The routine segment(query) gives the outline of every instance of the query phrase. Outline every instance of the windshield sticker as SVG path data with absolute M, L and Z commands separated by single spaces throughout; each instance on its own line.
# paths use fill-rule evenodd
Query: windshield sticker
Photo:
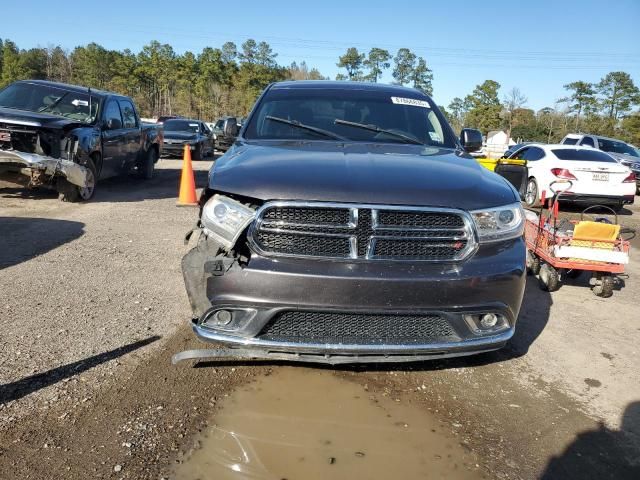
M 193 127 L 197 127 L 199 125 L 196 123 L 189 123 L 189 126 Z
M 74 99 L 71 103 L 73 105 L 77 107 L 80 106 L 87 106 L 89 105 L 88 101 L 78 99 Z
M 409 98 L 399 97 L 391 97 L 392 103 L 397 104 L 404 105 L 408 105 L 420 107 L 425 108 L 430 108 L 430 105 L 428 101 Z
M 429 135 L 432 141 L 440 143 L 442 143 L 442 139 L 439 133 L 435 132 L 429 132 Z

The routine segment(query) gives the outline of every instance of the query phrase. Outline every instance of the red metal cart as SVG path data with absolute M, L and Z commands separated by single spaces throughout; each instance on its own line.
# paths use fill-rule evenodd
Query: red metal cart
M 611 223 L 602 218 L 595 222 L 583 220 L 586 213 L 594 208 L 609 209 L 605 206 L 592 206 L 583 211 L 580 221 L 563 222 L 570 228 L 564 228 L 558 225 L 559 200 L 563 191 L 553 188 L 553 183 L 551 187 L 553 196 L 546 211 L 544 197 L 539 213 L 527 211 L 525 226 L 525 236 L 527 247 L 527 267 L 529 272 L 538 276 L 542 289 L 553 291 L 559 288 L 563 276 L 576 277 L 584 271 L 591 272 L 590 284 L 594 295 L 606 298 L 611 296 L 618 276 L 623 273 L 629 258 L 629 242 L 620 236 L 621 229 L 617 222 L 617 214 L 609 208 L 616 221 Z M 571 182 L 562 182 L 569 188 Z

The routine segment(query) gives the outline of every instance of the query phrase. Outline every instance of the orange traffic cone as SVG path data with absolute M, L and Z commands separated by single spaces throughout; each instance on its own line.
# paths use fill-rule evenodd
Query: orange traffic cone
M 180 206 L 189 206 L 198 205 L 195 187 L 194 172 L 193 174 L 191 155 L 190 149 L 188 145 L 185 145 L 179 193 L 177 205 Z

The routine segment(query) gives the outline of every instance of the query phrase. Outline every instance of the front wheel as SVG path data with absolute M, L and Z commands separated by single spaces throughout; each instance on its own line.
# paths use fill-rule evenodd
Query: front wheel
M 592 288 L 592 292 L 597 296 L 603 298 L 608 298 L 613 295 L 614 281 L 613 277 L 609 274 L 603 274 L 596 277 L 595 282 Z
M 540 261 L 539 257 L 532 253 L 531 251 L 527 250 L 526 255 L 526 265 L 528 272 L 534 275 L 538 275 L 541 267 Z
M 558 271 L 550 265 L 545 263 L 540 267 L 539 277 L 540 285 L 542 289 L 550 292 L 556 291 L 560 285 L 560 279 Z
M 59 178 L 57 182 L 57 190 L 59 194 L 59 198 L 63 201 L 68 202 L 73 202 L 88 201 L 94 196 L 97 180 L 97 172 L 94 161 L 89 157 L 84 164 L 81 165 L 87 168 L 87 183 L 85 187 L 80 187 L 71 183 L 64 178 Z
M 198 144 L 194 150 L 193 149 L 192 159 L 195 160 L 201 160 L 203 151 L 202 145 Z
M 155 148 L 150 148 L 146 155 L 144 159 L 139 162 L 138 167 L 138 176 L 143 179 L 147 180 L 151 180 L 153 177 L 155 169 L 155 164 L 157 160 L 157 153 Z
M 539 201 L 538 192 L 538 186 L 536 180 L 532 177 L 528 181 L 524 198 L 526 203 L 528 207 L 533 207 L 537 206 Z

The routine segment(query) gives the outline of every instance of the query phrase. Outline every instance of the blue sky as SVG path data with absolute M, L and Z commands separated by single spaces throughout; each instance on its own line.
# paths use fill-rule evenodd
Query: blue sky
M 395 52 L 400 47 L 407 47 L 425 58 L 434 72 L 434 98 L 438 104 L 447 105 L 453 97 L 465 95 L 485 79 L 494 79 L 502 85 L 501 95 L 516 86 L 529 98 L 528 106 L 535 109 L 552 105 L 556 99 L 564 95 L 563 85 L 576 80 L 597 81 L 609 71 L 624 70 L 631 74 L 636 84 L 640 84 L 640 0 L 524 1 L 369 1 L 323 0 L 318 2 L 273 0 L 232 2 L 220 1 L 183 2 L 171 0 L 89 2 L 85 0 L 54 3 L 47 1 L 3 2 L 0 38 L 12 38 L 22 49 L 53 44 L 69 48 L 94 41 L 107 48 L 137 51 L 152 39 L 171 44 L 179 52 L 190 50 L 197 53 L 205 46 L 219 46 L 226 41 L 234 41 L 239 45 L 248 38 L 268 41 L 279 55 L 281 65 L 303 60 L 333 78 L 340 71 L 335 65 L 338 57 L 351 45 L 367 52 L 373 45 Z M 388 72 L 382 81 L 392 81 Z

